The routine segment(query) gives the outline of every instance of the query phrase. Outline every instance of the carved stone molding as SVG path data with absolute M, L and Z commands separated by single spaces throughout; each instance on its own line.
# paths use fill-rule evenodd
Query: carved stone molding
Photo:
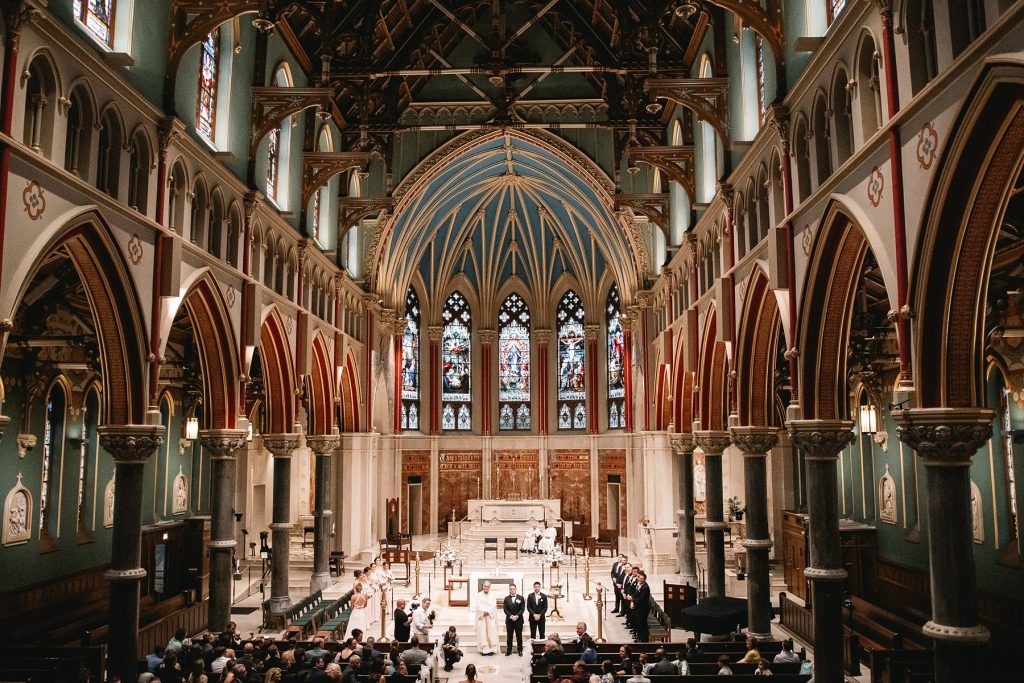
M 737 426 L 728 428 L 733 444 L 746 456 L 764 456 L 778 443 L 778 430 L 774 428 L 755 426 Z
M 651 193 L 625 194 L 619 193 L 614 196 L 614 206 L 617 211 L 628 210 L 636 220 L 642 215 L 646 221 L 656 224 L 667 233 L 669 229 L 669 193 Z
M 164 426 L 159 425 L 105 425 L 98 428 L 100 443 L 104 449 L 112 455 L 117 464 L 143 464 L 163 443 Z
M 646 164 L 661 170 L 672 180 L 680 184 L 687 192 L 692 202 L 695 201 L 695 181 L 694 150 L 693 145 L 674 145 L 670 146 L 638 146 L 628 147 L 626 152 L 630 160 L 636 163 Z
M 203 447 L 212 452 L 211 459 L 234 459 L 237 453 L 247 446 L 247 431 L 230 429 L 209 429 L 199 431 L 199 440 Z
M 252 99 L 251 115 L 252 125 L 250 135 L 250 158 L 254 158 L 258 146 L 263 137 L 282 122 L 287 117 L 311 107 L 317 106 L 324 110 L 330 110 L 333 103 L 333 91 L 329 88 L 320 88 L 312 87 L 306 88 L 275 86 L 251 87 Z
M 787 430 L 794 444 L 804 452 L 806 458 L 813 459 L 835 459 L 842 450 L 854 440 L 853 422 L 845 420 L 793 420 L 787 423 Z
M 678 434 L 673 434 L 670 438 L 670 442 L 674 454 L 679 455 L 688 452 L 692 452 L 694 448 L 694 437 L 692 433 L 680 433 Z
M 307 437 L 306 441 L 309 448 L 317 455 L 332 455 L 340 446 L 341 440 L 340 436 L 336 434 L 330 435 L 312 435 Z
M 287 458 L 291 457 L 292 452 L 299 447 L 300 441 L 299 434 L 295 433 L 284 433 L 280 434 L 268 434 L 263 436 L 263 445 L 266 450 L 270 451 L 275 458 Z
M 303 152 L 303 183 L 302 206 L 306 206 L 316 191 L 328 183 L 331 178 L 349 169 L 365 167 L 371 155 L 367 152 L 345 151 L 335 152 Z
M 533 331 L 534 338 L 538 344 L 548 344 L 552 338 L 552 330 L 549 328 L 541 328 Z
M 479 329 L 478 332 L 481 344 L 486 345 L 492 345 L 497 338 L 497 334 L 495 330 L 491 329 Z
M 435 342 L 439 342 L 442 338 L 444 327 L 439 325 L 432 325 L 427 327 L 428 335 L 430 341 Z
M 10 416 L 4 415 L 0 415 L 0 438 L 2 438 L 5 431 L 11 420 Z
M 721 455 L 724 451 L 732 442 L 729 433 L 725 431 L 709 430 L 702 430 L 693 432 L 694 446 L 701 448 L 704 452 L 705 456 L 712 456 Z
M 892 415 L 897 426 L 898 438 L 923 457 L 926 465 L 969 466 L 973 454 L 992 437 L 991 421 L 994 415 L 991 410 L 980 408 L 919 408 L 894 411 Z
M 584 328 L 585 337 L 587 341 L 596 341 L 599 337 L 601 330 L 601 326 L 597 325 L 586 325 Z
M 730 148 L 730 141 L 726 100 L 729 83 L 728 78 L 701 78 L 683 79 L 649 78 L 644 82 L 644 87 L 652 101 L 659 99 L 667 99 L 691 110 L 699 119 L 707 122 L 716 130 L 725 148 Z

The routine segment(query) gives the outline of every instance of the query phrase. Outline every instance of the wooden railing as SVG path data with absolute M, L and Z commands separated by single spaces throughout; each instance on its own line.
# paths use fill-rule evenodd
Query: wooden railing
M 802 640 L 806 642 L 813 642 L 813 614 L 811 610 L 795 602 L 784 592 L 780 592 L 779 596 L 780 610 L 780 624 Z
M 182 628 L 190 635 L 206 630 L 208 622 L 208 601 L 199 601 L 181 610 L 160 619 L 139 630 L 137 655 L 140 659 L 152 651 L 157 644 L 165 645 L 178 628 Z

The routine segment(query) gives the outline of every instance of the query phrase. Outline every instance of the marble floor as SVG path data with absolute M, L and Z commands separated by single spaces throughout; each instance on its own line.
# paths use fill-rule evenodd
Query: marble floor
M 499 625 L 500 654 L 483 657 L 478 651 L 470 608 L 450 605 L 444 586 L 444 568 L 430 560 L 421 562 L 420 589 L 422 594 L 431 596 L 437 616 L 431 637 L 439 639 L 449 626 L 455 625 L 461 639 L 461 647 L 465 655 L 450 673 L 438 667 L 438 678 L 442 683 L 463 681 L 466 664 L 473 663 L 477 666 L 478 678 L 484 683 L 521 683 L 529 680 L 529 648 L 524 646 L 524 656 L 504 656 L 504 626 Z M 523 574 L 523 583 L 529 590 L 535 580 L 541 580 L 546 593 L 551 581 L 550 569 L 542 566 L 536 555 L 509 556 L 495 560 L 491 552 L 484 560 L 482 544 L 475 540 L 455 545 L 461 563 L 456 563 L 454 573 L 467 577 L 474 572 L 513 572 Z M 584 564 L 581 558 L 574 566 L 560 568 L 565 597 L 559 600 L 559 608 L 564 617 L 561 621 L 547 620 L 547 631 L 574 637 L 576 622 L 586 621 L 589 633 L 596 636 L 598 631 L 596 600 L 583 599 L 586 588 Z M 312 548 L 301 546 L 301 537 L 293 538 L 290 582 L 292 599 L 296 601 L 307 595 L 311 570 Z M 241 634 L 259 633 L 261 593 L 257 589 L 254 594 L 237 601 L 233 615 Z M 604 604 L 601 631 L 608 642 L 629 642 L 630 636 L 622 621 L 610 614 L 614 604 Z M 411 599 L 416 591 L 415 580 L 407 587 L 404 581 L 404 567 L 397 567 L 394 572 L 399 579 L 388 599 L 388 613 L 384 634 L 391 639 L 394 625 L 390 621 L 391 599 Z M 612 559 L 604 557 L 590 559 L 590 594 L 596 597 L 596 581 L 602 581 L 607 587 Z M 352 586 L 352 571 L 360 566 L 358 562 L 346 562 L 346 570 L 324 593 L 325 598 L 338 598 Z M 662 600 L 664 582 L 677 583 L 678 576 L 673 574 L 649 576 L 653 598 Z M 727 595 L 739 597 L 746 596 L 746 581 L 737 581 L 735 571 L 729 570 L 727 577 Z M 416 536 L 413 541 L 413 548 L 436 548 L 444 538 L 433 536 Z M 785 590 L 779 568 L 773 567 L 773 601 L 777 600 L 778 590 Z M 673 629 L 672 642 L 681 643 L 694 634 Z M 771 630 L 777 638 L 790 637 L 774 622 Z M 380 638 L 379 620 L 368 634 Z M 813 654 L 807 644 L 798 641 L 796 647 L 807 646 L 809 659 Z M 870 681 L 867 669 L 857 680 Z M 283 633 L 262 632 L 266 636 L 283 637 Z M 700 551 L 697 558 L 703 563 L 707 560 Z M 259 577 L 258 565 L 252 576 Z M 266 588 L 269 597 L 269 581 Z

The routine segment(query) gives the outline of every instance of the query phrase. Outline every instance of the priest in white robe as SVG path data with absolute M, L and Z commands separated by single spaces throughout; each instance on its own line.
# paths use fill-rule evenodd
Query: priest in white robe
M 475 634 L 480 653 L 486 656 L 495 654 L 499 646 L 498 633 L 498 626 L 496 618 L 497 610 L 497 598 L 490 592 L 491 586 L 490 581 L 485 581 L 481 590 L 476 597 Z
M 538 552 L 545 553 L 551 552 L 555 546 L 555 542 L 557 537 L 557 530 L 553 527 L 547 527 L 543 533 L 537 547 Z

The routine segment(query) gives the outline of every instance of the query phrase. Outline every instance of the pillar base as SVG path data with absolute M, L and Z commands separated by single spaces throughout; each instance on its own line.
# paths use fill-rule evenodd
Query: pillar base
M 746 635 L 754 638 L 760 641 L 767 640 L 771 640 L 775 637 L 771 632 L 765 633 L 759 633 L 753 632 L 748 629 L 744 629 L 743 631 Z
M 313 593 L 313 592 L 327 590 L 332 584 L 330 573 L 315 573 L 311 575 L 310 584 L 310 592 Z
M 291 606 L 291 602 L 290 597 L 287 596 L 283 597 L 271 597 L 269 601 L 269 609 L 272 614 L 280 615 L 287 611 Z
M 940 641 L 967 644 L 984 644 L 990 640 L 990 632 L 984 625 L 968 626 L 955 626 L 939 624 L 930 620 L 923 627 L 922 632 L 927 636 Z

